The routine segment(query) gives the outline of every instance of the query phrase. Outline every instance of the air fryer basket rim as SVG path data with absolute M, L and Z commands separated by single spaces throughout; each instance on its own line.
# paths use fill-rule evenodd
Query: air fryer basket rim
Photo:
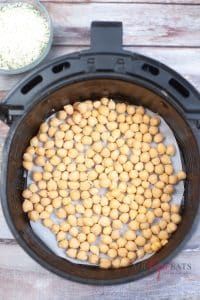
M 25 99 L 33 102 L 26 106 L 16 105 L 15 101 L 21 90 L 21 82 L 7 99 L 6 105 L 0 107 L 0 111 L 3 117 L 9 121 L 13 119 L 14 113 L 20 112 L 21 117 L 16 119 L 11 128 L 8 137 L 4 146 L 1 183 L 2 191 L 2 204 L 4 213 L 9 226 L 12 232 L 21 246 L 25 249 L 26 252 L 43 266 L 57 274 L 65 278 L 84 283 L 100 285 L 116 284 L 128 282 L 142 277 L 151 273 L 156 270 L 152 268 L 131 277 L 131 274 L 129 277 L 111 280 L 95 280 L 73 276 L 59 271 L 54 268 L 39 257 L 36 254 L 26 243 L 14 226 L 8 205 L 7 196 L 7 190 L 5 175 L 7 173 L 8 161 L 8 153 L 14 137 L 16 130 L 28 112 L 32 110 L 32 107 L 38 103 L 40 99 L 44 98 L 45 94 L 50 93 L 50 85 L 49 81 L 47 86 L 43 85 L 43 88 L 40 84 L 30 92 L 30 94 L 25 95 Z M 119 46 L 118 42 L 118 53 L 107 53 L 108 49 L 106 51 L 103 55 L 98 53 L 97 49 L 93 46 L 93 52 L 87 53 L 84 50 L 82 58 L 84 58 L 81 63 L 82 64 L 89 60 L 89 66 L 93 63 L 95 59 L 101 63 L 103 68 L 106 66 L 103 64 L 115 56 L 122 61 L 118 65 L 119 69 L 107 70 L 92 70 L 90 74 L 88 71 L 88 63 L 85 67 L 87 70 L 86 74 L 77 73 L 76 65 L 74 68 L 72 77 L 66 78 L 66 73 L 63 75 L 59 73 L 57 77 L 51 78 L 52 90 L 57 89 L 59 85 L 68 84 L 72 82 L 98 77 L 108 78 L 113 76 L 116 79 L 127 80 L 129 78 L 136 81 L 143 80 L 142 75 L 134 76 L 130 74 L 124 74 L 123 70 L 119 68 L 119 66 L 123 65 L 123 58 L 126 64 L 126 57 L 129 62 L 130 60 L 130 53 L 123 52 Z M 199 133 L 196 127 L 196 121 L 198 121 L 199 112 L 194 108 L 198 102 L 195 102 L 192 110 L 187 103 L 182 106 L 174 102 L 174 105 L 179 113 L 185 116 L 185 120 L 196 139 L 198 151 Z M 171 97 L 178 98 L 173 95 L 168 95 L 162 92 L 160 86 L 156 82 L 156 81 L 150 74 L 148 80 L 145 78 L 147 85 L 152 85 L 153 90 L 169 101 Z M 47 70 L 47 76 L 49 73 L 49 67 L 53 68 L 57 61 L 62 62 L 77 60 L 78 64 L 80 64 L 81 53 L 79 53 L 74 56 L 72 55 L 67 56 L 52 62 L 46 66 Z M 192 99 L 199 100 L 198 92 L 187 82 L 187 88 L 192 94 Z M 175 255 L 183 243 L 183 240 L 180 246 L 170 255 L 161 262 L 165 263 Z M 146 57 L 140 56 L 136 57 L 132 54 L 134 57 L 136 63 Z M 41 73 L 41 69 L 45 70 L 45 66 L 34 72 L 34 76 Z M 22 83 L 30 81 L 31 76 L 29 76 Z M 113 27 L 116 23 L 109 23 L 109 26 Z M 161 71 L 163 66 L 158 63 L 158 64 Z M 116 28 L 120 28 L 119 23 L 118 23 Z M 134 71 L 137 75 L 137 67 Z M 182 78 L 178 74 L 178 79 Z M 40 97 L 35 97 L 37 93 Z M 189 233 L 187 236 L 187 241 L 189 238 Z M 174 77 L 175 72 L 173 72 Z
M 25 246 L 24 243 L 23 239 L 19 236 L 18 235 L 18 239 L 19 243 L 24 247 L 22 248 L 26 247 L 26 251 L 28 250 L 29 255 L 30 255 L 34 258 L 41 264 L 50 270 L 57 273 L 57 274 L 65 277 L 66 278 L 81 282 L 83 282 L 83 280 L 79 278 L 72 278 L 72 276 L 68 277 L 66 277 L 68 276 L 60 273 L 61 272 L 56 272 L 56 270 L 52 270 L 51 266 L 48 265 L 36 257 L 34 252 L 30 251 L 32 250 L 28 248 L 26 244 Z M 131 278 L 127 278 L 119 280 L 119 283 L 117 280 L 111 281 L 103 281 L 101 282 L 93 281 L 85 279 L 83 283 L 99 284 L 99 285 L 103 284 L 107 284 L 122 283 L 127 282 L 131 280 L 133 280 L 133 278 L 129 277 Z M 23 118 L 21 118 L 17 120 L 16 121 L 13 125 L 15 127 L 12 131 L 14 135 L 15 130 L 22 121 Z M 156 270 L 156 267 L 155 269 L 151 269 L 146 272 L 146 274 L 139 274 L 138 277 L 139 278 L 152 272 Z M 11 143 L 12 141 L 12 137 L 11 135 L 9 141 L 6 145 L 8 147 L 9 142 Z M 168 261 L 169 257 L 165 260 L 161 262 L 164 263 L 167 261 Z M 16 234 L 19 235 L 18 234 L 15 230 L 15 233 L 13 232 L 16 236 Z M 28 110 L 31 111 L 31 107 L 30 106 Z M 6 167 L 7 163 L 5 162 L 4 166 Z M 3 202 L 7 205 L 7 201 Z M 8 211 L 6 208 L 6 212 L 8 213 Z M 136 276 L 134 276 L 134 279 L 136 279 Z M 11 222 L 11 226 L 12 228 L 12 224 Z M 175 252 L 177 253 L 177 249 Z M 25 113 L 24 116 L 22 117 L 25 117 Z

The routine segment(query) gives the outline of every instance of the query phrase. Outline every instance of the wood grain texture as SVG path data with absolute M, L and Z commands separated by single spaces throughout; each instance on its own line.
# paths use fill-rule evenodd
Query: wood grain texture
M 125 49 L 132 51 L 137 52 L 150 57 L 156 59 L 169 66 L 181 74 L 193 84 L 196 88 L 200 90 L 200 48 L 178 48 L 156 47 L 125 47 Z M 5 97 L 7 92 L 16 85 L 19 80 L 23 78 L 26 74 L 10 76 L 4 76 L 0 75 L 0 102 Z M 85 49 L 88 47 L 80 46 L 72 46 L 70 47 L 66 46 L 54 46 L 51 51 L 46 61 L 48 61 L 56 57 Z
M 71 4 L 56 2 L 58 3 L 46 2 L 45 5 L 49 12 L 52 18 L 55 31 L 55 43 L 65 45 L 89 45 L 89 30 L 91 22 L 95 20 L 105 21 L 103 20 L 122 21 L 124 25 L 124 45 L 134 45 L 185 46 L 200 46 L 199 32 L 200 28 L 199 15 L 199 5 L 173 5 L 151 4 L 138 4 L 130 3 L 120 4 L 104 3 L 103 5 L 100 3 L 71 3 Z
M 177 256 L 170 264 L 163 266 L 163 269 L 143 279 L 131 283 L 115 286 L 103 286 L 101 287 L 81 284 L 62 279 L 42 268 L 35 262 L 17 245 L 12 244 L 0 244 L 0 280 L 1 284 L 0 291 L 0 299 L 12 300 L 25 299 L 33 300 L 38 299 L 49 299 L 54 300 L 67 299 L 74 300 L 78 299 L 83 300 L 108 300 L 112 299 L 116 300 L 149 299 L 171 299 L 175 300 L 180 299 L 199 299 L 200 295 L 200 277 L 199 273 L 200 265 L 200 251 L 191 252 L 189 251 L 184 251 Z
M 187 4 L 194 5 L 199 4 L 199 0 L 72 0 L 56 0 L 52 1 L 46 0 L 42 0 L 41 2 L 52 2 L 73 3 L 100 3 L 104 2 L 123 3 L 127 3 L 152 4 L 170 4 L 187 5 Z

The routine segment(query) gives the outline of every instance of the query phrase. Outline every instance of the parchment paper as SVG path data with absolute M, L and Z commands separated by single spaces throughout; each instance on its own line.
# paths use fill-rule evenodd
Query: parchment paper
M 57 242 L 55 236 L 49 229 L 42 225 L 41 221 L 34 222 L 30 220 L 31 227 L 34 232 L 44 243 L 48 248 L 52 250 L 52 252 L 59 256 L 72 262 L 78 264 L 93 265 L 89 263 L 81 261 L 77 259 L 73 259 L 66 256 L 65 250 L 58 247 Z M 160 117 L 161 121 L 159 128 L 161 133 L 163 133 L 165 137 L 165 144 L 167 145 L 174 144 L 176 151 L 175 156 L 172 157 L 172 161 L 175 173 L 182 169 L 182 164 L 180 152 L 177 142 L 174 135 L 172 131 L 163 118 Z M 175 186 L 175 191 L 172 197 L 171 203 L 181 204 L 183 196 L 184 190 L 184 185 L 182 181 Z M 142 258 L 135 261 L 134 264 L 138 262 L 147 259 L 155 253 L 150 254 L 146 255 Z M 146 112 L 151 116 L 157 116 L 157 114 L 151 111 L 146 109 Z M 56 223 L 60 222 L 55 215 L 51 217 Z M 32 182 L 29 175 L 28 180 L 28 185 Z M 107 257 L 102 254 L 101 257 Z

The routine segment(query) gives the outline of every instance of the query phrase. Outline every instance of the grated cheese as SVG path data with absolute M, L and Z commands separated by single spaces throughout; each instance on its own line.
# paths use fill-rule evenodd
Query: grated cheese
M 48 43 L 50 34 L 47 20 L 42 16 L 40 12 L 31 5 L 27 3 L 18 2 L 14 4 L 5 4 L 2 6 L 0 6 L 0 69 L 8 70 L 21 68 L 30 64 L 40 57 L 42 53 L 46 47 Z

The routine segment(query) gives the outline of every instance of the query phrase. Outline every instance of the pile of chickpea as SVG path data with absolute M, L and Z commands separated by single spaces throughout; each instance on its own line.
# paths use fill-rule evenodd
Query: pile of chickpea
M 91 263 L 103 268 L 116 268 L 128 266 L 148 254 L 154 253 L 167 243 L 170 236 L 177 228 L 177 224 L 181 221 L 178 205 L 170 203 L 175 186 L 177 182 L 186 178 L 186 174 L 181 170 L 175 174 L 171 158 L 175 153 L 175 147 L 164 143 L 165 136 L 159 131 L 160 117 L 150 117 L 142 106 L 135 106 L 123 103 L 117 103 L 105 97 L 97 101 L 91 101 L 77 102 L 72 105 L 68 104 L 41 125 L 37 135 L 30 140 L 30 144 L 23 156 L 23 166 L 31 177 L 33 182 L 21 193 L 24 199 L 22 206 L 23 210 L 32 221 L 42 220 L 43 224 L 55 234 L 59 247 L 64 249 L 68 257 Z M 58 222 L 53 222 L 52 215 L 56 215 Z

